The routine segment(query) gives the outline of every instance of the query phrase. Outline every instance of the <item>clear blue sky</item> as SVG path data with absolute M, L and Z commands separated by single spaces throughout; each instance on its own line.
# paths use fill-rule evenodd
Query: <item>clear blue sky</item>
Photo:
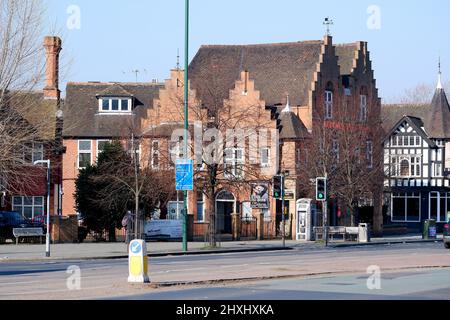
M 192 59 L 201 44 L 238 44 L 283 42 L 318 39 L 323 37 L 325 30 L 322 23 L 325 16 L 333 17 L 332 35 L 335 43 L 353 42 L 361 40 L 368 41 L 380 95 L 391 100 L 408 89 L 422 83 L 435 83 L 437 78 L 437 59 L 441 54 L 443 78 L 450 81 L 450 31 L 449 24 L 450 0 L 394 0 L 344 0 L 340 1 L 330 0 L 303 1 L 293 0 L 225 0 L 221 1 L 191 0 L 191 40 L 190 59 Z M 170 69 L 176 65 L 177 48 L 180 48 L 181 60 L 184 52 L 184 0 L 46 0 L 48 5 L 47 15 L 49 26 L 56 23 L 63 33 L 65 55 L 73 60 L 70 75 L 63 81 L 135 81 L 135 76 L 129 71 L 137 69 L 148 70 L 139 76 L 139 81 L 150 81 L 154 78 L 161 80 L 168 78 Z M 80 29 L 69 29 L 66 22 L 70 15 L 66 12 L 71 4 L 80 8 Z M 372 16 L 367 11 L 370 5 L 376 5 L 380 10 L 381 29 L 368 29 L 367 22 Z

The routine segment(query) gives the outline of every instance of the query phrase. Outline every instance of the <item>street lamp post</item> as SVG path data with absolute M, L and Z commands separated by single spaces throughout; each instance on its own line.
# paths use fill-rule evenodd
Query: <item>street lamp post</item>
M 184 145 L 184 158 L 188 160 L 188 120 L 189 90 L 189 83 L 188 85 L 189 78 L 188 74 L 189 54 L 189 0 L 185 0 L 185 59 L 184 82 Z M 186 252 L 188 251 L 187 236 L 188 212 L 187 203 L 187 191 L 183 191 L 183 251 Z
M 47 215 L 46 220 L 47 220 L 46 241 L 46 257 L 50 257 L 50 207 L 51 177 L 51 161 L 49 160 L 39 160 L 34 162 L 34 165 L 42 164 L 46 164 L 47 166 Z

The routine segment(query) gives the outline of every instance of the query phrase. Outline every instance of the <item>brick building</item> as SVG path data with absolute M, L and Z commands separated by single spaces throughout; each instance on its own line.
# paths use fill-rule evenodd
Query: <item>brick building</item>
M 295 233 L 295 200 L 311 195 L 312 185 L 305 192 L 307 158 L 311 145 L 321 128 L 336 134 L 343 119 L 337 116 L 345 109 L 359 116 L 359 127 L 370 137 L 373 129 L 380 127 L 380 105 L 367 45 L 363 42 L 333 46 L 332 37 L 326 36 L 323 40 L 287 43 L 248 45 L 202 46 L 189 66 L 189 112 L 190 134 L 207 134 L 207 129 L 215 128 L 226 136 L 226 130 L 245 131 L 243 142 L 233 138 L 232 144 L 225 147 L 219 166 L 221 171 L 212 197 L 205 189 L 205 180 L 208 176 L 203 152 L 193 155 L 196 166 L 196 190 L 188 194 L 188 205 L 193 227 L 200 234 L 205 231 L 210 210 L 214 206 L 218 214 L 217 228 L 224 233 L 233 233 L 232 215 L 236 214 L 259 221 L 258 228 L 261 234 L 264 220 L 266 234 L 273 234 L 278 230 L 281 219 L 280 202 L 270 197 L 268 209 L 252 208 L 251 200 L 252 184 L 269 184 L 274 174 L 282 171 L 289 174 L 286 182 L 287 202 L 288 233 Z M 67 149 L 64 159 L 64 191 L 63 210 L 65 214 L 75 212 L 73 196 L 75 179 L 82 164 L 94 162 L 103 141 L 122 136 L 131 123 L 142 139 L 141 162 L 156 168 L 170 164 L 170 155 L 180 156 L 180 150 L 172 140 L 173 131 L 183 127 L 184 71 L 176 69 L 171 71 L 170 79 L 161 84 L 89 83 L 68 83 L 64 114 L 64 145 Z M 373 196 L 375 230 L 381 230 L 381 191 Z M 337 215 L 339 203 L 331 204 L 332 222 L 337 224 L 346 222 Z M 192 150 L 205 151 L 204 139 L 199 146 L 191 141 Z M 251 154 L 256 144 L 256 155 Z
M 6 181 L 8 185 L 8 192 L 4 192 L 1 197 L 0 210 L 15 210 L 30 219 L 42 219 L 47 212 L 47 169 L 39 166 L 35 166 L 34 162 L 40 160 L 51 160 L 50 199 L 50 215 L 62 215 L 61 204 L 62 155 L 63 151 L 61 137 L 62 123 L 60 109 L 60 93 L 58 79 L 59 72 L 58 67 L 59 56 L 61 49 L 61 40 L 57 37 L 45 37 L 44 42 L 46 63 L 45 74 L 45 86 L 42 91 L 12 92 L 7 93 L 6 104 L 17 116 L 13 125 L 16 130 L 22 130 L 29 133 L 30 141 L 23 141 L 17 145 L 16 156 L 17 167 L 14 169 L 16 177 L 10 181 Z M 23 125 L 17 128 L 19 122 Z

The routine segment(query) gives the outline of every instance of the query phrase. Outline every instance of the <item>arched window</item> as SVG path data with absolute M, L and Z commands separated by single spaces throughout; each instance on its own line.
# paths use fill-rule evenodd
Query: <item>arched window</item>
M 332 82 L 328 82 L 326 87 L 324 101 L 325 99 L 325 119 L 332 119 L 333 117 L 333 84 Z
M 406 177 L 410 176 L 410 163 L 408 159 L 402 159 L 400 163 L 400 175 L 404 177 Z

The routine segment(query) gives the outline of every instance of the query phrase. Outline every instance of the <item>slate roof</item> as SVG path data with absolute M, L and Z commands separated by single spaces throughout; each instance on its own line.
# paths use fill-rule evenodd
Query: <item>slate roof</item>
M 147 116 L 147 110 L 153 107 L 153 100 L 158 97 L 159 89 L 164 86 L 160 83 L 101 83 L 90 82 L 86 83 L 67 83 L 65 103 L 63 107 L 64 117 L 64 122 L 63 137 L 84 137 L 99 138 L 120 137 L 128 133 L 130 128 L 134 126 L 136 133 L 140 132 L 140 120 Z M 99 114 L 97 97 L 104 96 L 131 96 L 135 99 L 133 113 L 129 115 L 113 115 Z
M 309 137 L 309 133 L 306 127 L 296 114 L 291 111 L 289 112 L 281 112 L 278 117 L 279 122 L 278 126 L 280 139 L 303 139 Z
M 431 138 L 450 138 L 450 107 L 445 93 L 443 89 L 437 88 L 433 98 L 431 104 L 425 104 L 389 105 L 382 105 L 382 116 L 383 128 L 387 134 L 404 115 L 420 118 L 423 123 L 427 135 Z
M 228 98 L 230 89 L 234 89 L 235 81 L 239 79 L 241 71 L 249 71 L 251 80 L 255 80 L 255 89 L 260 91 L 261 98 L 265 100 L 266 105 L 274 105 L 282 102 L 288 92 L 290 96 L 292 103 L 296 105 L 307 105 L 312 81 L 321 52 L 322 41 L 306 41 L 301 42 L 253 45 L 207 45 L 200 48 L 189 67 L 191 83 L 192 88 L 197 90 L 197 94 L 206 106 L 216 103 L 222 104 L 224 99 Z
M 202 100 L 205 105 L 221 105 L 224 99 L 228 98 L 230 90 L 234 88 L 235 81 L 239 79 L 241 71 L 249 71 L 251 80 L 255 80 L 255 89 L 260 91 L 261 97 L 268 106 L 273 106 L 282 102 L 286 94 L 290 94 L 292 105 L 304 106 L 309 104 L 309 92 L 321 53 L 322 40 L 312 41 L 251 45 L 205 45 L 200 48 L 189 67 L 191 87 L 197 90 L 198 97 Z M 350 74 L 357 45 L 353 44 L 338 45 L 336 49 L 342 74 Z
M 394 127 L 397 122 L 405 116 L 410 116 L 422 119 L 423 121 L 426 117 L 430 110 L 430 105 L 422 104 L 385 104 L 387 105 L 382 105 L 381 112 L 382 126 L 386 134 Z
M 431 109 L 429 114 L 425 119 L 425 125 L 431 138 L 450 138 L 450 109 L 446 95 L 443 88 L 437 88 L 433 97 L 431 104 Z
M 55 139 L 56 129 L 56 113 L 58 109 L 58 102 L 54 99 L 44 99 L 44 95 L 42 91 L 37 91 L 35 92 L 12 92 L 9 94 L 8 101 L 9 106 L 19 115 L 37 130 L 41 139 L 46 140 L 51 140 Z

